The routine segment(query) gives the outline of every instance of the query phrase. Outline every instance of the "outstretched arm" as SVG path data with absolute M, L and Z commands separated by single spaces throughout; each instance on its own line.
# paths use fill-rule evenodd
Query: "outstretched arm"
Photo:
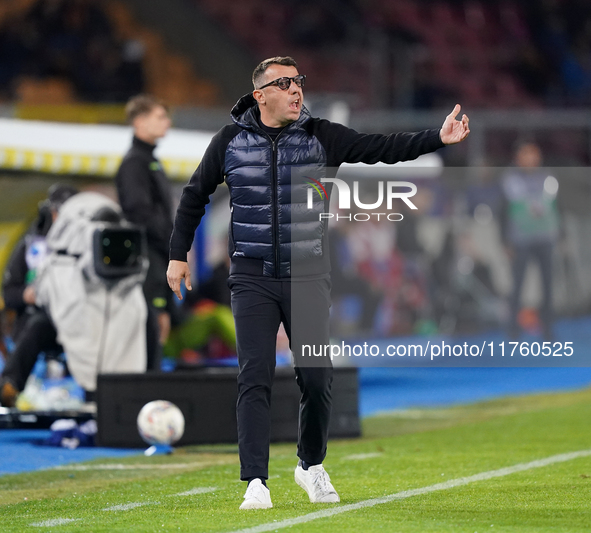
M 461 120 L 456 120 L 455 117 L 461 112 L 461 106 L 457 103 L 453 110 L 446 118 L 440 131 L 440 137 L 442 142 L 447 145 L 454 144 L 464 141 L 470 132 L 469 127 L 469 119 L 464 113 Z
M 339 124 L 316 118 L 312 124 L 312 135 L 315 135 L 324 147 L 327 154 L 327 167 L 337 167 L 342 163 L 359 163 L 373 164 L 380 162 L 388 164 L 415 159 L 421 155 L 432 152 L 444 146 L 440 136 L 440 129 L 433 129 L 416 132 L 400 132 L 387 135 L 377 134 L 363 134 Z

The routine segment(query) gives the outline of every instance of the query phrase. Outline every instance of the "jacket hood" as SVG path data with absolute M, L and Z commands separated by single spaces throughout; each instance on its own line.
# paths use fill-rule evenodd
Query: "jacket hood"
M 250 129 L 260 129 L 257 118 L 259 112 L 257 103 L 252 94 L 253 93 L 248 93 L 239 99 L 232 109 L 230 114 L 234 123 L 243 128 Z M 311 117 L 311 115 L 307 108 L 302 104 L 301 112 L 299 117 L 293 124 L 301 125 L 308 121 Z

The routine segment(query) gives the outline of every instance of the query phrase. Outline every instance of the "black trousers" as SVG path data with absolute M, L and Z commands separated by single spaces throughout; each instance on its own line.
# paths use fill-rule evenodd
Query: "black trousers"
M 147 371 L 154 370 L 159 371 L 161 367 L 162 353 L 162 348 L 160 344 L 160 334 L 158 320 L 158 314 L 164 311 L 170 312 L 174 306 L 172 303 L 173 294 L 168 286 L 166 275 L 168 262 L 166 257 L 153 248 L 148 246 L 148 250 L 149 268 L 143 286 L 143 290 L 147 305 L 148 310 L 146 335 L 147 341 Z
M 545 338 L 551 339 L 553 335 L 552 284 L 552 263 L 553 243 L 540 243 L 527 245 L 515 246 L 513 261 L 513 281 L 514 285 L 512 294 L 510 300 L 510 312 L 509 333 L 511 337 L 516 337 L 519 333 L 519 328 L 517 320 L 520 308 L 521 293 L 525 277 L 526 269 L 530 259 L 536 260 L 539 264 L 541 273 L 543 297 L 542 304 L 540 311 L 540 317 L 543 329 L 543 334 Z
M 279 326 L 283 323 L 294 355 L 296 380 L 301 392 L 297 454 L 299 458 L 313 464 L 321 463 L 325 459 L 332 400 L 331 393 L 332 365 L 329 357 L 307 357 L 302 355 L 302 345 L 328 345 L 329 338 L 330 280 L 326 279 L 303 281 L 284 281 L 232 276 L 229 280 L 233 315 L 235 320 L 239 366 L 237 413 L 239 451 L 241 468 L 240 476 L 243 480 L 255 477 L 268 479 L 271 389 L 275 371 L 276 357 L 276 339 Z
M 9 356 L 2 374 L 2 378 L 9 380 L 16 389 L 20 391 L 24 389 L 27 379 L 34 367 L 40 352 L 55 351 L 62 352 L 63 350 L 56 340 L 57 334 L 55 327 L 46 312 L 40 309 L 33 314 L 28 320 L 19 337 L 14 352 Z

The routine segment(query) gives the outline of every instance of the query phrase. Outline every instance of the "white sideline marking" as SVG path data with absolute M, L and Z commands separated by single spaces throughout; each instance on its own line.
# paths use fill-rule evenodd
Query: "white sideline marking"
M 213 492 L 220 490 L 216 487 L 197 487 L 184 492 L 179 493 L 171 495 L 169 496 L 188 496 Z
M 496 470 L 489 471 L 420 488 L 403 491 L 382 497 L 362 501 L 352 504 L 334 507 L 277 522 L 262 524 L 249 528 L 236 530 L 231 533 L 260 533 L 285 528 L 323 518 L 359 509 L 373 506 L 441 490 L 445 490 L 479 481 L 500 477 L 527 470 L 541 467 L 582 457 L 591 456 L 591 449 L 556 455 L 526 463 L 522 463 Z
M 384 411 L 378 411 L 375 416 L 382 417 L 408 419 L 416 420 L 428 418 L 429 419 L 448 419 L 458 415 L 445 409 L 431 408 L 433 409 L 399 409 Z
M 102 511 L 125 511 L 133 509 L 139 507 L 149 505 L 155 505 L 160 503 L 158 502 L 131 502 L 131 503 L 115 505 L 107 508 L 102 509 Z
M 201 466 L 208 466 L 213 463 L 201 462 L 193 462 L 191 463 L 165 464 L 114 464 L 82 465 L 69 465 L 54 467 L 54 470 L 82 471 L 101 470 L 128 470 L 143 469 L 150 470 L 161 469 L 165 470 L 170 469 L 180 469 Z M 216 465 L 220 463 L 215 463 Z
M 131 503 L 115 505 L 107 508 L 102 509 L 102 511 L 127 511 L 139 507 L 149 505 L 156 505 L 160 502 L 131 502 Z M 63 525 L 74 521 L 78 521 L 82 519 L 72 519 L 61 518 L 57 519 L 53 519 L 42 522 L 30 524 L 30 526 L 37 527 L 49 527 Z M 217 487 L 198 487 L 187 491 L 171 495 L 168 496 L 187 496 L 212 492 L 219 490 Z
M 52 519 L 41 522 L 35 523 L 30 524 L 30 526 L 35 527 L 51 527 L 55 526 L 64 525 L 68 523 L 80 520 L 82 519 L 57 518 L 59 519 Z
M 357 460 L 361 460 L 375 458 L 380 457 L 384 454 L 380 452 L 372 452 L 374 453 L 369 453 L 355 454 L 346 456 L 341 459 L 342 461 Z

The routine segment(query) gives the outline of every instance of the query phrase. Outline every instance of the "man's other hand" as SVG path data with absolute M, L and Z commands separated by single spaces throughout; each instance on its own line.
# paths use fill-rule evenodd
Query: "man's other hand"
M 182 297 L 180 288 L 181 286 L 181 280 L 185 278 L 185 285 L 188 290 L 192 290 L 190 270 L 187 262 L 175 260 L 170 260 L 167 272 L 167 280 L 170 287 L 176 296 L 182 301 Z
M 455 144 L 464 140 L 468 135 L 470 131 L 469 128 L 469 118 L 464 114 L 461 121 L 454 118 L 461 112 L 461 106 L 457 103 L 453 110 L 446 118 L 440 131 L 440 137 L 442 142 L 447 145 L 450 144 Z
M 169 336 L 171 328 L 171 318 L 169 312 L 159 312 L 157 318 L 159 329 L 159 339 L 160 345 L 164 345 L 166 342 Z

